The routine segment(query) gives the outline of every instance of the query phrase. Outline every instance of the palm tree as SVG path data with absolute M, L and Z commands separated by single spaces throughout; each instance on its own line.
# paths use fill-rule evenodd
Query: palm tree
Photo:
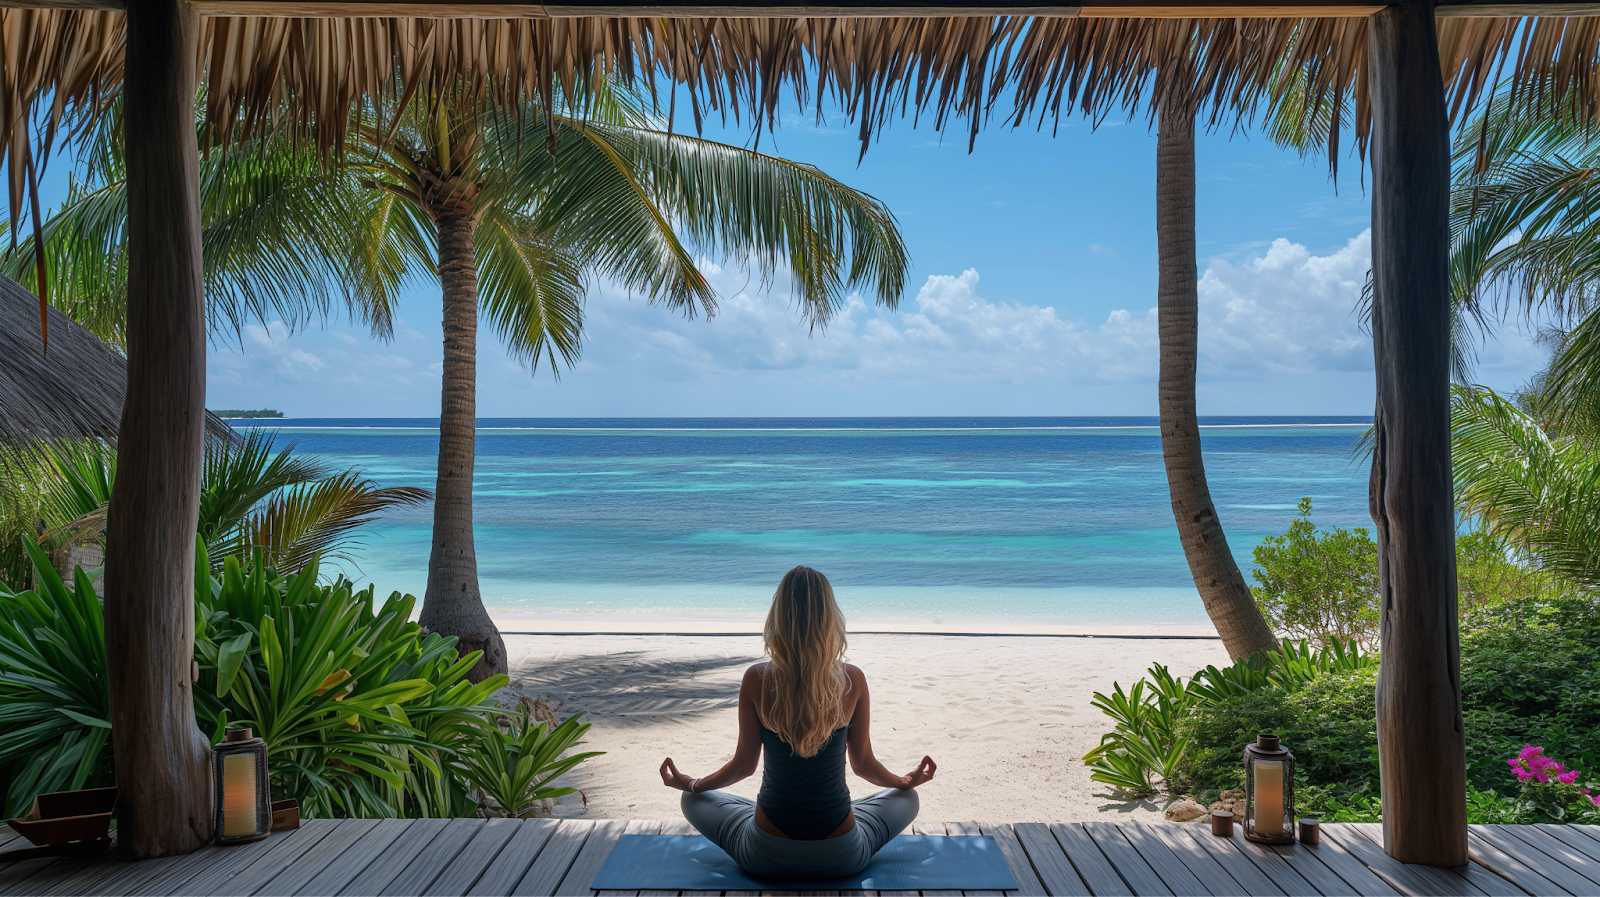
M 277 315 L 294 325 L 328 311 L 336 294 L 380 336 L 386 336 L 400 286 L 411 271 L 435 273 L 443 295 L 444 358 L 433 540 L 421 623 L 433 631 L 459 637 L 462 652 L 484 651 L 473 680 L 507 670 L 504 645 L 480 598 L 472 523 L 477 329 L 483 314 L 512 353 L 537 368 L 570 365 L 581 352 L 584 296 L 591 278 L 602 278 L 690 315 L 715 313 L 717 295 L 695 264 L 701 251 L 752 264 L 769 283 L 787 263 L 801 315 L 820 330 L 853 289 L 862 288 L 893 308 L 903 287 L 909 260 L 892 215 L 881 203 L 805 164 L 672 132 L 646 110 L 641 98 L 607 82 L 585 85 L 512 109 L 498 108 L 464 81 L 443 95 L 417 96 L 393 110 L 368 104 L 355 116 L 345 154 L 327 166 L 281 139 L 213 150 L 201 169 L 208 297 L 214 318 L 232 326 Z M 52 294 L 100 311 L 100 319 L 119 322 L 122 293 L 115 266 L 127 255 L 121 154 L 103 149 L 90 157 L 90 177 L 45 227 L 47 252 L 99 252 L 100 266 L 51 264 Z M 23 242 L 6 267 L 26 283 L 31 276 L 31 244 Z
M 373 105 L 363 109 L 344 163 L 360 182 L 380 195 L 364 262 L 420 266 L 437 272 L 443 296 L 444 351 L 434 526 L 422 625 L 459 638 L 462 652 L 484 651 L 474 680 L 506 670 L 505 647 L 481 600 L 473 531 L 475 364 L 480 313 L 488 318 L 507 348 L 533 366 L 572 364 L 581 350 L 585 286 L 591 277 L 603 278 L 690 315 L 715 312 L 716 295 L 696 265 L 696 249 L 755 264 L 769 281 L 785 259 L 791 270 L 800 313 L 816 327 L 823 327 L 851 288 L 863 287 L 892 308 L 902 290 L 908 259 L 892 216 L 881 203 L 805 164 L 671 132 L 645 111 L 643 102 L 617 85 L 599 81 L 510 109 L 495 108 L 465 82 L 448 95 L 419 96 L 389 114 Z
M 1230 550 L 1206 480 L 1196 407 L 1198 308 L 1195 208 L 1194 113 L 1171 104 L 1159 112 L 1157 156 L 1158 323 L 1160 351 L 1158 396 L 1162 447 L 1172 509 L 1191 574 L 1209 616 L 1231 657 L 1237 659 L 1278 650 L 1278 644 Z

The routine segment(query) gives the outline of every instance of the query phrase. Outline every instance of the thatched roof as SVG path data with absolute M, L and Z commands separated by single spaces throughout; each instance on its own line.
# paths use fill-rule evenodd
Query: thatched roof
M 8 278 L 0 277 L 0 445 L 24 449 L 42 440 L 115 439 L 121 416 L 125 389 L 125 358 L 55 308 L 48 312 L 49 354 L 45 357 L 41 338 L 39 298 Z
M 0 275 L 0 458 L 9 450 L 26 452 L 43 443 L 89 439 L 115 440 L 120 423 L 126 386 L 125 358 L 57 309 L 48 310 L 49 351 L 45 355 L 40 324 L 39 298 L 8 278 Z M 227 423 L 207 412 L 206 429 L 209 438 L 234 438 Z
M 295 124 L 326 149 L 340 144 L 353 108 L 366 97 L 393 99 L 469 72 L 504 100 L 545 93 L 552 83 L 610 71 L 678 81 L 691 87 L 695 114 L 726 113 L 768 119 L 786 94 L 804 103 L 835 98 L 861 123 L 864 138 L 893 116 L 924 111 L 943 124 L 958 116 L 976 129 L 984 119 L 1107 113 L 1142 101 L 1208 107 L 1220 118 L 1270 99 L 1274 72 L 1286 64 L 1303 69 L 1317 99 L 1352 97 L 1355 134 L 1366 134 L 1366 18 L 1172 19 L 975 16 L 926 18 L 520 18 L 496 19 L 212 17 L 203 19 L 200 53 L 209 121 L 217 138 L 226 139 L 269 125 Z M 0 8 L 0 138 L 7 159 L 26 152 L 27 132 L 15 110 L 49 101 L 52 122 L 96 107 L 122 78 L 123 14 L 116 11 Z M 1600 18 L 1451 18 L 1439 19 L 1441 52 L 1453 110 L 1459 111 L 1503 78 L 1600 112 L 1600 87 L 1593 74 L 1600 59 Z M 11 165 L 13 190 L 22 188 L 22 166 Z

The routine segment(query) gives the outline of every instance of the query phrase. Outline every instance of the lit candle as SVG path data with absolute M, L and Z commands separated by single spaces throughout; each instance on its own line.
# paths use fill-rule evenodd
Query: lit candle
M 1255 814 L 1254 827 L 1257 834 L 1268 836 L 1280 836 L 1283 832 L 1284 770 L 1282 761 L 1257 760 L 1254 764 L 1254 810 Z
M 231 753 L 223 757 L 223 837 L 229 838 L 250 836 L 256 832 L 258 817 L 257 809 L 256 756 L 249 752 Z

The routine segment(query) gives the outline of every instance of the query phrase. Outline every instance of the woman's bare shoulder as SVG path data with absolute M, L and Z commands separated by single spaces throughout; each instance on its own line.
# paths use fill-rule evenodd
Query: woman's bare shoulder
M 770 661 L 764 660 L 756 663 L 747 668 L 743 676 L 743 682 L 747 684 L 753 684 L 758 685 L 764 682 L 766 674 L 770 666 Z
M 856 665 L 849 663 L 843 663 L 846 674 L 853 686 L 864 685 L 866 680 L 864 672 Z

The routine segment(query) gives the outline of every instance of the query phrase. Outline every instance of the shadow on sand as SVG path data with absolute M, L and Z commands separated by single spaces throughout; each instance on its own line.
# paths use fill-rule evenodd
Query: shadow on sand
M 512 673 L 511 691 L 530 696 L 545 695 L 565 703 L 564 712 L 583 711 L 592 717 L 681 716 L 737 706 L 740 677 L 732 668 L 743 668 L 762 659 L 758 656 L 662 660 L 651 658 L 648 651 L 630 651 L 562 657 L 556 661 L 526 663 Z

